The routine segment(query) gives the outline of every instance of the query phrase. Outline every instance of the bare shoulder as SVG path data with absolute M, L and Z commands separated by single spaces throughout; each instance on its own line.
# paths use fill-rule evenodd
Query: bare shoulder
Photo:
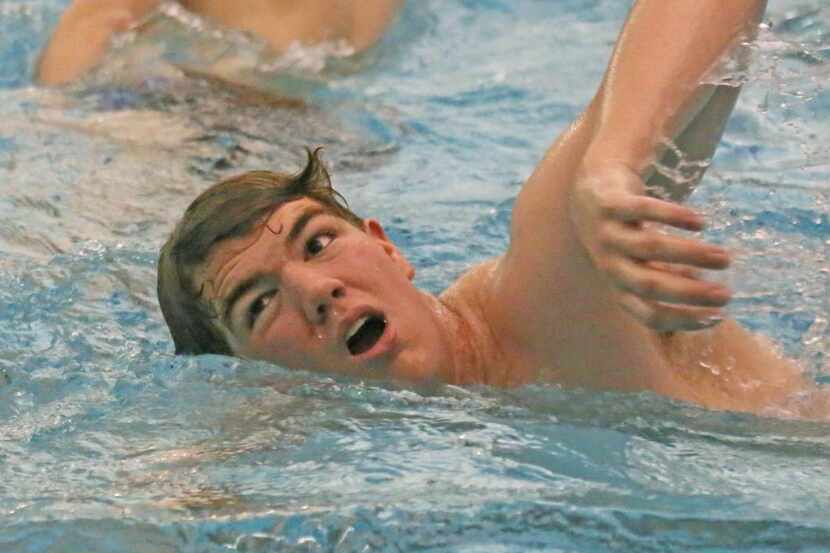
M 446 305 L 457 312 L 481 318 L 493 301 L 494 285 L 497 272 L 502 258 L 500 257 L 485 261 L 474 266 L 466 271 L 440 295 L 440 300 Z
M 455 314 L 460 326 L 457 333 L 465 343 L 458 348 L 467 352 L 464 369 L 466 373 L 461 380 L 465 382 L 478 382 L 504 387 L 511 387 L 530 383 L 536 379 L 534 365 L 521 341 L 517 340 L 511 322 L 503 319 L 504 314 L 512 312 L 502 296 L 499 285 L 504 258 L 498 257 L 476 265 L 460 276 L 439 298 L 443 305 Z

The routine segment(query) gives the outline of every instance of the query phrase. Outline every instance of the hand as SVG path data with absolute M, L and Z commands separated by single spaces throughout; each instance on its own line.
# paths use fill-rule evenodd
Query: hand
M 596 269 L 606 276 L 618 293 L 619 304 L 629 313 L 645 325 L 658 331 L 697 330 L 717 324 L 723 317 L 720 309 L 730 301 L 732 292 L 724 286 L 700 279 L 699 269 L 723 270 L 730 264 L 729 254 L 723 249 L 695 239 L 685 238 L 661 232 L 660 225 L 695 231 L 703 229 L 703 219 L 691 209 L 674 203 L 646 196 L 640 176 L 622 163 L 586 168 L 575 184 L 570 197 L 570 215 L 579 237 Z

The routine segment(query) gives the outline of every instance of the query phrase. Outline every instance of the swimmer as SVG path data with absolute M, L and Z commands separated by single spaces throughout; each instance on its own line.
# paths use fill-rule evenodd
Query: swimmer
M 680 189 L 655 171 L 655 164 L 677 165 L 677 154 L 664 146 L 669 137 L 689 162 L 709 160 L 714 152 L 740 88 L 701 84 L 706 73 L 753 35 L 767 3 L 760 0 L 638 0 L 628 16 L 599 89 L 581 116 L 554 142 L 520 192 L 513 208 L 509 247 L 503 255 L 471 268 L 437 298 L 412 285 L 414 270 L 376 219 L 359 217 L 345 208 L 316 152 L 309 152 L 307 166 L 297 175 L 254 171 L 216 184 L 193 201 L 160 253 L 158 280 L 160 303 L 178 354 L 220 353 L 270 361 L 281 366 L 356 376 L 508 387 L 543 381 L 570 387 L 653 392 L 710 408 L 758 412 L 781 404 L 810 387 L 798 368 L 722 312 L 733 292 L 703 275 L 728 268 L 730 252 L 695 238 L 662 232 L 669 228 L 700 231 L 705 223 L 693 209 L 646 194 L 648 186 L 675 186 L 666 193 L 682 200 L 702 176 L 703 168 Z
M 180 4 L 186 9 L 226 27 L 250 33 L 265 41 L 276 56 L 285 51 L 294 43 L 305 45 L 344 41 L 357 53 L 364 51 L 378 41 L 403 4 L 403 0 L 304 0 L 300 2 L 288 0 L 180 0 Z M 71 82 L 98 65 L 107 53 L 114 35 L 140 25 L 143 19 L 161 4 L 161 0 L 74 0 L 64 13 L 38 61 L 35 78 L 40 83 L 46 85 L 62 85 Z

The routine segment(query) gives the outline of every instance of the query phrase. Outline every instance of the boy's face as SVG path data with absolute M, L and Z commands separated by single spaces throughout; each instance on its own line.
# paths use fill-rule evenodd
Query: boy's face
M 415 288 L 411 281 L 414 271 L 387 237 L 377 220 L 365 220 L 362 230 L 329 212 L 319 203 L 306 197 L 283 205 L 268 217 L 266 222 L 244 237 L 224 240 L 214 247 L 205 263 L 196 274 L 197 287 L 204 285 L 204 293 L 212 302 L 219 316 L 219 323 L 235 353 L 243 357 L 266 360 L 288 368 L 315 370 L 360 376 L 396 377 L 411 380 L 448 380 L 449 351 L 437 324 L 436 302 Z

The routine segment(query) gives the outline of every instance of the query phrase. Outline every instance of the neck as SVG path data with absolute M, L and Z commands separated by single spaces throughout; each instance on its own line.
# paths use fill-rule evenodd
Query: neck
M 430 296 L 434 304 L 438 325 L 446 354 L 447 363 L 439 369 L 444 382 L 457 385 L 484 384 L 500 386 L 511 386 L 509 365 L 500 351 L 481 310 L 468 302 L 460 301 L 454 297 L 445 297 L 437 298 Z

